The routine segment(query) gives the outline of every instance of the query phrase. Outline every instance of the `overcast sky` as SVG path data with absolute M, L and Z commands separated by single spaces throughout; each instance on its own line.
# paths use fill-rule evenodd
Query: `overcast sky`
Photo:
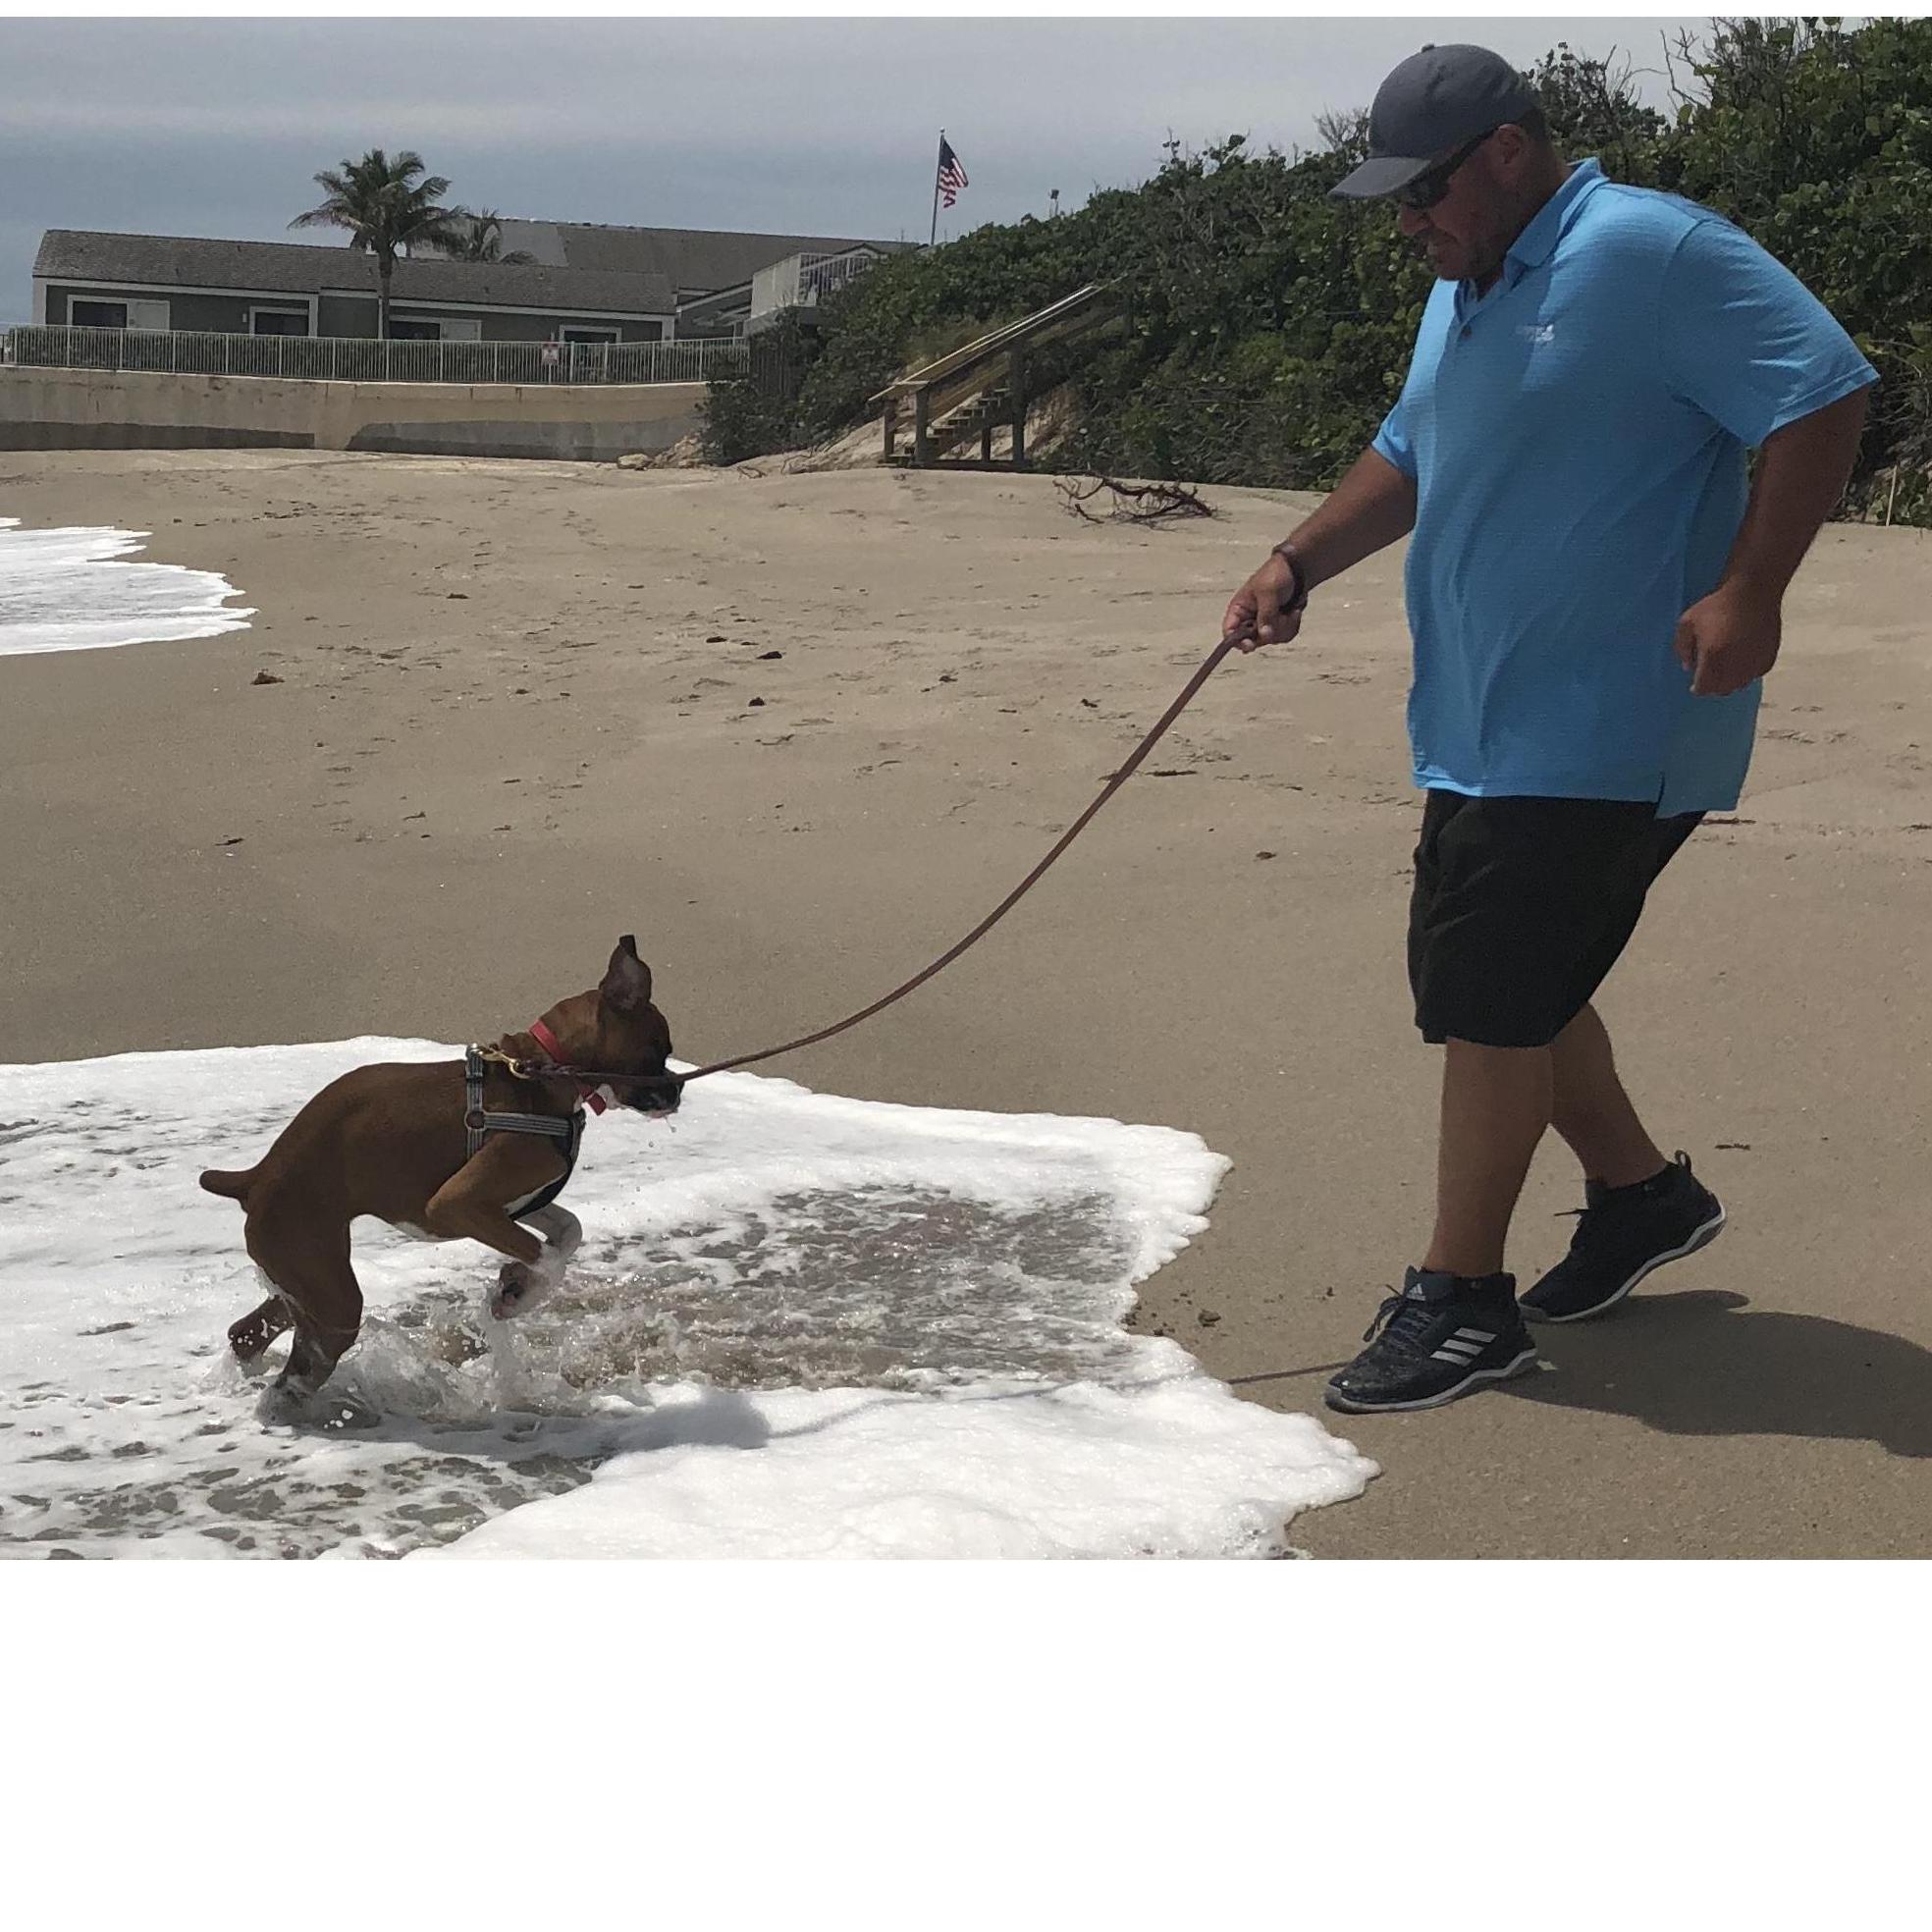
M 1071 210 L 1100 186 L 1132 186 L 1154 172 L 1169 133 L 1195 147 L 1239 131 L 1260 146 L 1315 145 L 1317 113 L 1367 104 L 1386 69 L 1426 41 L 1476 40 L 1526 65 L 1563 39 L 1585 54 L 1624 50 L 1637 68 L 1660 69 L 1660 32 L 1702 21 L 1445 18 L 1336 20 L 0 20 L 0 323 L 30 316 L 30 264 L 43 229 L 63 227 L 243 239 L 324 241 L 327 232 L 288 235 L 287 221 L 318 199 L 313 173 L 372 146 L 417 149 L 461 203 L 533 218 L 923 240 L 928 232 L 938 131 L 943 124 L 971 181 L 940 233 L 1046 212 L 1052 188 Z M 1647 97 L 1662 102 L 1662 80 L 1638 77 Z

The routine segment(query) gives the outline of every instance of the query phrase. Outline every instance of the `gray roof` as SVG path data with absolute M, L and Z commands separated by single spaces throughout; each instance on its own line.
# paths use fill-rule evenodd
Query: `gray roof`
M 377 293 L 378 271 L 374 256 L 343 245 L 319 245 L 51 230 L 44 234 L 32 272 L 37 278 L 72 283 L 116 282 L 279 294 L 313 294 L 322 290 Z M 611 266 L 480 264 L 426 257 L 398 260 L 391 292 L 395 300 L 415 302 L 461 301 L 523 311 L 665 315 L 674 308 L 672 286 L 663 273 L 647 270 L 623 271 Z M 521 245 L 505 238 L 505 251 Z
M 758 271 L 799 253 L 834 253 L 862 245 L 892 252 L 908 244 L 861 239 L 529 221 L 506 218 L 501 226 L 504 251 L 524 250 L 543 263 L 575 271 L 662 275 L 681 296 L 747 285 Z
M 725 318 L 748 313 L 751 300 L 751 284 L 747 283 L 709 295 L 693 297 L 681 303 L 678 310 L 679 321 Z

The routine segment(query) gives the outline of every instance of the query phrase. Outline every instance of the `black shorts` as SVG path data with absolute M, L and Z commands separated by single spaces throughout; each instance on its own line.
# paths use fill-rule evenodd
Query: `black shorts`
M 1418 1027 L 1431 1045 L 1454 1039 L 1494 1046 L 1532 1047 L 1548 1045 L 1588 1002 L 1636 930 L 1649 886 L 1701 820 L 1701 812 L 1661 818 L 1649 803 L 1520 796 L 1478 798 L 1432 788 L 1427 797 L 1416 859 L 1407 953 Z

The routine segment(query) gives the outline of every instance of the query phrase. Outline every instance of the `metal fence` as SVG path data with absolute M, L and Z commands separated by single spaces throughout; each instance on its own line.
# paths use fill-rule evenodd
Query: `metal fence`
M 802 298 L 816 302 L 844 288 L 874 265 L 878 257 L 870 251 L 853 250 L 830 255 L 808 256 L 802 264 L 800 282 Z
M 25 326 L 8 329 L 0 339 L 0 361 L 6 365 L 336 381 L 487 384 L 690 384 L 747 372 L 746 345 L 737 340 L 679 340 L 619 344 L 413 341 L 145 331 L 57 326 Z
M 753 278 L 748 319 L 754 323 L 789 308 L 813 305 L 844 287 L 874 265 L 880 257 L 871 249 L 857 249 L 827 253 L 798 253 L 758 271 Z

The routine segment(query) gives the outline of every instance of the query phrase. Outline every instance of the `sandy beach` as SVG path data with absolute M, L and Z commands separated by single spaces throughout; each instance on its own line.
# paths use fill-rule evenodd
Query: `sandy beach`
M 684 1058 L 744 1052 L 830 1022 L 885 993 L 963 935 L 1033 865 L 1211 647 L 1228 594 L 1312 499 L 1208 488 L 1215 518 L 1154 531 L 1078 522 L 1046 476 L 671 469 L 212 451 L 0 456 L 0 516 L 153 531 L 145 558 L 223 572 L 257 613 L 250 629 L 192 641 L 0 660 L 0 891 L 9 910 L 0 1061 L 41 1061 L 145 1049 L 392 1036 L 491 1037 L 594 978 L 618 934 L 635 932 Z M 1932 1192 L 1924 1177 L 1932 1100 L 1932 544 L 1923 533 L 1830 526 L 1795 586 L 1745 802 L 1686 848 L 1602 998 L 1631 1087 L 1665 1148 L 1686 1148 L 1731 1210 L 1726 1237 L 1601 1323 L 1545 1332 L 1547 1370 L 1427 1416 L 1331 1420 L 1385 1470 L 1362 1500 L 1298 1519 L 1295 1539 L 1318 1556 L 1932 1556 Z M 1419 797 L 1408 784 L 1399 554 L 1321 592 L 1299 644 L 1224 665 L 1153 759 L 1025 903 L 963 960 L 890 1013 L 770 1069 L 823 1091 L 925 1105 L 1104 1116 L 1188 1128 L 1234 1161 L 1204 1237 L 1148 1284 L 1139 1314 L 1259 1403 L 1308 1412 L 1428 1230 L 1437 1061 L 1411 1027 L 1401 940 Z M 1563 1251 L 1581 1188 L 1553 1137 L 1525 1194 L 1510 1260 L 1526 1278 Z

